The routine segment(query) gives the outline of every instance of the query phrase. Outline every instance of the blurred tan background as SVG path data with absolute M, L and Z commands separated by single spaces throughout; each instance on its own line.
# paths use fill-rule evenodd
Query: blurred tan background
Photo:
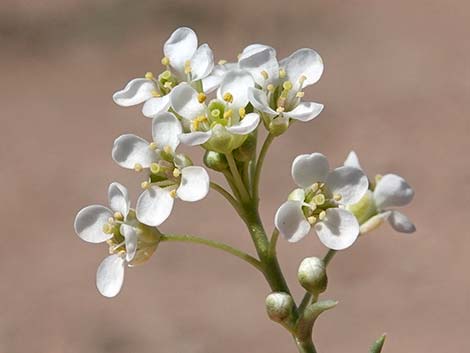
M 352 147 L 358 152 L 369 174 L 395 172 L 405 177 L 416 190 L 415 201 L 405 211 L 419 228 L 413 236 L 399 235 L 386 226 L 335 258 L 330 269 L 330 287 L 325 296 L 341 303 L 317 322 L 315 337 L 319 353 L 364 352 L 383 331 L 389 335 L 384 352 L 466 352 L 470 327 L 470 166 L 469 162 L 470 4 L 466 1 L 238 1 L 24 0 L 2 0 L 0 6 L 0 104 L 1 110 L 0 147 L 1 246 L 0 251 L 0 353 L 100 352 L 127 353 L 295 352 L 295 348 L 285 330 L 266 319 L 263 302 L 269 291 L 260 275 L 239 260 L 199 245 L 163 244 L 148 264 L 128 270 L 122 293 L 114 300 L 103 299 L 94 288 L 95 269 L 106 253 L 106 247 L 83 243 L 74 233 L 72 225 L 76 212 L 85 205 L 106 202 L 106 188 L 114 179 L 130 187 L 135 201 L 141 177 L 117 167 L 109 156 L 114 138 L 126 131 L 150 137 L 150 121 L 142 117 L 138 108 L 123 109 L 113 104 L 110 96 L 130 79 L 159 69 L 163 42 L 178 25 L 194 27 L 202 43 L 208 41 L 219 59 L 232 59 L 249 43 L 260 42 L 277 47 L 280 59 L 299 47 L 313 47 L 321 54 L 327 67 L 321 81 L 307 92 L 308 97 L 327 106 L 318 119 L 308 124 L 298 124 L 272 146 L 263 175 L 263 215 L 267 228 L 271 228 L 274 211 L 294 185 L 289 176 L 290 163 L 297 154 L 318 151 L 327 154 L 333 164 L 341 163 Z M 174 232 L 189 232 L 224 241 L 253 253 L 251 242 L 240 221 L 218 195 L 213 193 L 196 206 L 179 202 L 172 217 L 161 229 Z M 280 260 L 297 297 L 302 294 L 295 280 L 296 268 L 303 257 L 323 254 L 325 250 L 313 235 L 295 246 L 279 241 Z

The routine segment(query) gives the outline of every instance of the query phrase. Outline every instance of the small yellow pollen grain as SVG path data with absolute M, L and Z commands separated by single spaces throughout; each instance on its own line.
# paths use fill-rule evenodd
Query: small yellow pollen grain
M 177 178 L 181 175 L 181 171 L 177 168 L 176 167 L 173 171 L 173 173 L 172 173 L 175 178 Z
M 103 226 L 102 231 L 106 234 L 112 234 L 113 230 L 113 228 L 111 224 L 107 223 L 106 222 Z
M 149 145 L 149 149 L 154 150 L 156 150 L 158 147 L 156 143 L 155 142 L 151 142 Z
M 137 172 L 141 172 L 143 169 L 142 165 L 140 163 L 136 163 L 134 166 L 134 170 Z
M 161 60 L 162 65 L 167 66 L 169 66 L 170 62 L 169 58 L 165 56 L 165 58 L 164 56 Z
M 191 73 L 192 69 L 191 67 L 191 63 L 190 60 L 187 60 L 184 65 L 184 70 L 185 74 L 187 74 Z
M 170 196 L 174 198 L 176 198 L 176 189 L 174 189 L 170 192 Z
M 261 74 L 266 81 L 269 77 L 269 75 L 267 71 L 266 70 L 262 70 L 264 71 L 261 71 Z
M 293 86 L 292 82 L 290 81 L 285 81 L 283 84 L 283 88 L 286 90 L 291 90 Z
M 286 72 L 284 68 L 281 68 L 279 71 L 279 77 L 282 79 L 286 77 Z
M 335 201 L 340 201 L 342 199 L 342 195 L 337 193 L 333 195 L 333 197 Z
M 227 119 L 231 117 L 233 113 L 234 112 L 230 109 L 225 112 L 224 113 L 223 117 L 225 118 L 223 119 Z
M 300 91 L 296 93 L 296 97 L 299 98 L 303 98 L 305 94 L 304 92 Z
M 221 65 L 225 65 L 227 62 L 227 60 L 222 60 L 224 59 L 220 60 L 219 60 L 218 64 Z
M 223 95 L 223 100 L 229 103 L 232 103 L 233 101 L 233 95 L 231 93 L 227 92 Z
M 159 173 L 161 169 L 160 165 L 156 163 L 152 163 L 150 166 L 150 170 L 153 174 L 157 174 Z
M 246 115 L 246 111 L 245 108 L 241 107 L 240 109 L 239 107 L 239 115 L 242 120 Z
M 150 183 L 147 181 L 145 181 L 141 183 L 141 188 L 144 189 L 148 189 L 150 187 Z
M 276 111 L 279 113 L 280 113 L 284 112 L 285 108 L 281 106 L 277 107 Z
M 319 219 L 321 220 L 325 219 L 326 215 L 326 212 L 325 211 L 321 211 L 318 216 Z
M 115 220 L 120 221 L 122 221 L 124 218 L 121 212 L 115 212 L 113 216 Z
M 154 74 L 152 72 L 148 72 L 145 74 L 145 78 L 149 80 L 154 80 L 155 78 Z
M 151 93 L 153 97 L 161 97 L 161 94 L 156 90 L 152 90 Z
M 207 97 L 206 96 L 203 92 L 200 92 L 198 95 L 198 102 L 202 104 L 203 103 L 204 103 Z
M 274 92 L 275 88 L 273 84 L 268 84 L 270 85 L 266 85 L 268 86 L 266 87 L 269 92 Z
M 318 219 L 314 216 L 311 216 L 307 218 L 308 222 L 311 224 L 315 224 L 315 223 L 317 220 Z

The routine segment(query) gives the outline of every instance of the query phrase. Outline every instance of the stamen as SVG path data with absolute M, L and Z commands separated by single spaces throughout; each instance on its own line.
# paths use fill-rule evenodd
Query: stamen
M 333 196 L 334 200 L 336 201 L 340 201 L 342 199 L 342 195 L 338 193 L 335 193 Z
M 171 65 L 170 64 L 170 61 L 168 57 L 167 58 L 166 56 L 162 58 L 161 61 L 162 65 L 167 66 Z
M 150 183 L 147 181 L 145 181 L 141 183 L 141 188 L 145 190 L 149 188 L 150 187 Z
M 190 74 L 192 70 L 191 68 L 191 64 L 190 60 L 187 60 L 184 65 L 184 71 L 186 75 Z
M 308 222 L 312 225 L 316 223 L 317 219 L 315 216 L 311 216 L 307 218 Z
M 273 84 L 268 84 L 267 86 L 267 90 L 272 93 L 273 91 L 274 93 L 275 88 Z
M 296 97 L 299 98 L 303 98 L 305 94 L 304 92 L 300 91 L 296 93 Z
M 218 64 L 221 65 L 225 65 L 227 62 L 227 60 L 222 60 L 224 59 L 220 60 L 219 60 Z
M 311 187 L 312 191 L 315 192 L 319 189 L 319 185 L 318 183 L 314 183 Z
M 124 218 L 121 212 L 115 212 L 113 216 L 115 220 L 120 221 L 122 221 Z
M 318 216 L 319 220 L 321 220 L 325 219 L 326 215 L 326 212 L 325 211 L 321 211 Z
M 149 149 L 153 150 L 155 151 L 158 147 L 156 143 L 155 142 L 151 142 L 149 145 Z
M 161 94 L 156 90 L 152 90 L 151 93 L 153 97 L 161 97 Z
M 224 112 L 224 116 L 223 114 L 224 119 L 227 119 L 231 117 L 233 113 L 233 112 L 230 108 L 228 111 Z
M 173 173 L 172 173 L 175 178 L 177 178 L 181 175 L 181 171 L 177 168 L 176 167 L 173 171 Z
M 383 176 L 379 174 L 378 173 L 375 177 L 375 182 L 376 184 L 381 180 Z
M 267 71 L 266 70 L 262 70 L 264 71 L 261 71 L 261 74 L 266 81 L 269 77 L 269 75 Z
M 286 73 L 285 69 L 283 68 L 282 67 L 279 71 L 279 76 L 281 79 L 285 78 L 287 74 Z
M 285 111 L 285 108 L 281 106 L 277 107 L 276 111 L 279 113 L 281 113 Z
M 145 78 L 149 80 L 155 80 L 155 77 L 153 73 L 152 72 L 148 72 L 145 74 Z
M 292 89 L 293 85 L 291 81 L 285 81 L 283 84 L 283 89 L 288 91 Z
M 301 75 L 299 78 L 299 82 L 301 86 L 302 86 L 304 82 L 307 78 L 305 75 Z
M 206 96 L 203 92 L 200 92 L 198 95 L 198 102 L 202 104 L 203 103 L 204 103 L 207 97 Z
M 239 113 L 240 119 L 242 119 L 246 116 L 246 112 L 245 108 L 241 107 L 240 109 L 239 107 Z
M 150 166 L 150 169 L 153 174 L 158 174 L 161 170 L 161 169 L 160 165 L 156 163 L 152 163 Z
M 171 197 L 176 198 L 176 189 L 172 189 L 174 190 L 171 190 L 170 195 Z
M 134 166 L 134 170 L 137 172 L 141 172 L 143 169 L 142 165 L 140 163 L 136 163 Z
M 231 93 L 227 92 L 223 95 L 223 100 L 229 103 L 232 103 L 233 101 L 233 95 Z
M 168 81 L 164 83 L 164 88 L 169 89 L 171 89 L 173 85 L 173 83 L 169 81 Z
M 172 155 L 173 153 L 172 147 L 168 145 L 165 145 L 163 149 L 163 151 L 167 154 Z
M 113 232 L 113 226 L 111 224 L 107 223 L 106 222 L 103 226 L 102 231 L 106 234 L 112 234 Z

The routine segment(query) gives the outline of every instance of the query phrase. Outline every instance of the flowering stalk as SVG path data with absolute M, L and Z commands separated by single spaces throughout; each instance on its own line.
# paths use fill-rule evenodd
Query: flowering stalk
M 123 285 L 125 268 L 145 263 L 162 243 L 174 242 L 200 244 L 219 250 L 245 261 L 263 275 L 272 292 L 265 299 L 266 310 L 269 318 L 290 332 L 299 353 L 317 353 L 312 337 L 315 322 L 322 313 L 335 307 L 338 302 L 321 298 L 328 285 L 327 268 L 335 254 L 352 246 L 359 237 L 369 233 L 386 221 L 398 232 L 411 233 L 416 229 L 408 217 L 395 209 L 411 202 L 414 192 L 402 177 L 392 174 L 367 178 L 355 152 L 350 152 L 343 165 L 331 169 L 327 157 L 318 152 L 296 156 L 292 164 L 291 175 L 297 187 L 287 197 L 274 216 L 275 227 L 269 239 L 260 216 L 260 184 L 264 161 L 275 138 L 286 132 L 292 123 L 309 121 L 317 117 L 323 109 L 322 103 L 303 102 L 304 88 L 317 82 L 323 73 L 323 61 L 313 49 L 300 49 L 278 62 L 274 48 L 260 44 L 248 45 L 233 64 L 222 61 L 215 65 L 212 51 L 207 44 L 198 45 L 197 35 L 190 29 L 184 27 L 176 30 L 164 44 L 163 70 L 158 76 L 148 71 L 143 77 L 132 80 L 112 97 L 117 104 L 125 107 L 143 103 L 142 114 L 152 120 L 151 141 L 128 133 L 115 139 L 111 157 L 121 167 L 135 171 L 142 176 L 142 192 L 133 209 L 126 187 L 114 181 L 108 188 L 109 207 L 94 204 L 78 211 L 74 226 L 79 237 L 87 242 L 108 244 L 110 253 L 99 266 L 96 277 L 97 288 L 104 297 L 115 297 Z M 231 205 L 247 227 L 256 252 L 254 256 L 224 243 L 188 234 L 163 234 L 158 227 L 170 217 L 177 200 L 194 203 L 204 198 L 210 190 L 216 191 Z M 329 250 L 323 258 L 307 257 L 300 263 L 297 276 L 299 284 L 306 290 L 302 300 L 298 306 L 291 294 L 278 260 L 276 248 L 280 236 L 289 242 L 299 242 L 313 231 Z M 177 149 L 181 143 L 191 146 L 199 146 L 205 150 L 203 163 L 209 169 L 224 176 L 230 190 L 211 180 L 206 168 L 194 164 L 190 157 Z M 265 128 L 267 135 L 258 154 L 257 149 L 259 130 Z M 383 335 L 371 348 L 371 352 L 380 353 L 385 339 Z

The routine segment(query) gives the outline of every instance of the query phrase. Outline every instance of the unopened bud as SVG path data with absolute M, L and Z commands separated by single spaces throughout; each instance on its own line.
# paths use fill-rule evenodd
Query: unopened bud
M 389 215 L 389 212 L 383 212 L 385 213 L 380 213 L 372 217 L 363 223 L 360 227 L 360 235 L 363 235 L 372 231 L 379 227 Z
M 267 313 L 271 320 L 281 323 L 288 319 L 292 313 L 294 305 L 293 299 L 289 294 L 281 292 L 275 292 L 268 295 L 265 302 L 266 306 Z
M 216 171 L 223 171 L 227 169 L 228 167 L 228 163 L 226 158 L 224 154 L 213 151 L 206 151 L 205 155 L 204 156 L 204 162 L 207 167 Z
M 316 257 L 310 257 L 304 259 L 301 263 L 299 267 L 298 274 L 298 278 L 299 282 L 309 293 L 316 294 L 322 293 L 326 290 L 328 281 L 324 262 L 320 259 Z
M 251 160 L 253 158 L 256 151 L 256 138 L 253 134 L 249 134 L 243 144 L 237 149 L 233 151 L 234 157 L 237 161 L 239 161 L 243 162 Z
M 269 124 L 269 130 L 272 135 L 277 136 L 281 135 L 282 134 L 288 129 L 289 125 L 289 119 L 282 116 L 279 116 L 271 121 Z

